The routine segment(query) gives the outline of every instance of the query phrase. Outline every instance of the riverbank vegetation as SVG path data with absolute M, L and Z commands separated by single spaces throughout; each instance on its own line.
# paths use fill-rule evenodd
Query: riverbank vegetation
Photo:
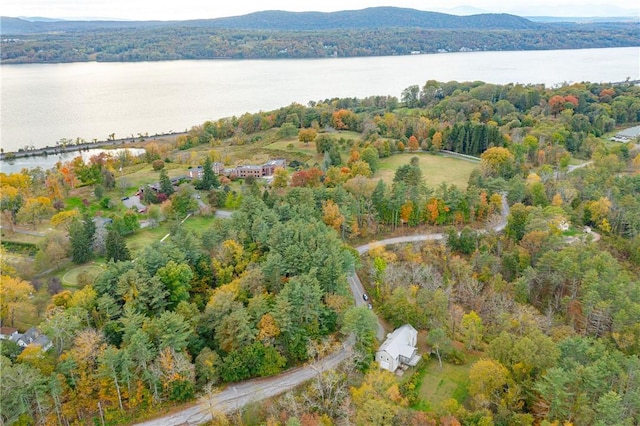
M 3 423 L 122 424 L 195 398 L 206 390 L 252 377 L 267 377 L 331 352 L 352 330 L 358 330 L 354 360 L 289 394 L 246 411 L 246 424 L 336 424 L 347 420 L 357 424 L 520 424 L 567 422 L 578 424 L 636 424 L 640 416 L 640 322 L 640 149 L 636 142 L 614 143 L 604 139 L 619 127 L 640 122 L 640 92 L 637 86 L 584 83 L 556 87 L 430 81 L 404 90 L 401 98 L 331 99 L 203 123 L 176 138 L 149 142 L 142 157 L 100 155 L 88 162 L 73 161 L 46 171 L 36 169 L 10 175 L 0 174 L 3 241 L 17 231 L 32 231 L 38 239 L 36 256 L 2 254 L 2 327 L 38 327 L 54 346 L 46 352 L 35 344 L 23 350 L 2 339 L 2 419 Z M 409 322 L 419 330 L 423 363 L 400 379 L 371 365 L 376 345 L 370 325 L 373 311 L 392 328 Z M 286 157 L 288 169 L 277 169 L 271 185 L 252 178 L 207 177 L 192 182 L 185 178 L 189 166 L 259 164 L 276 157 Z M 444 243 L 375 248 L 361 259 L 351 247 L 390 235 L 443 232 Z M 345 277 L 354 269 L 362 276 L 374 310 L 354 308 Z M 512 205 L 502 233 L 493 232 L 500 219 L 503 193 Z M 215 208 L 234 211 L 230 219 L 214 218 Z M 126 208 L 141 188 L 140 203 Z M 66 274 L 76 282 L 73 287 L 63 285 Z M 444 168 L 458 172 L 442 178 Z M 434 398 L 431 386 L 444 390 Z

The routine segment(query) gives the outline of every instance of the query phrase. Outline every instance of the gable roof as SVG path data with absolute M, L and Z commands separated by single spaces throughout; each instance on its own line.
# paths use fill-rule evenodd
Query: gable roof
M 381 351 L 385 351 L 395 359 L 397 359 L 401 356 L 411 359 L 417 347 L 410 344 L 412 334 L 417 334 L 417 331 L 410 324 L 405 324 L 397 329 L 392 333 L 388 335 L 388 337 L 378 350 Z

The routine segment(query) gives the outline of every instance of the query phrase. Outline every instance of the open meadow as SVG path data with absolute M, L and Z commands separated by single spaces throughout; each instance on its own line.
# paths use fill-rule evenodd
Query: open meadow
M 412 157 L 418 157 L 420 167 L 424 181 L 428 187 L 434 188 L 443 183 L 454 184 L 460 188 L 465 189 L 472 171 L 479 167 L 479 163 L 461 159 L 430 154 L 422 152 L 416 152 L 397 154 L 380 160 L 380 169 L 374 177 L 380 177 L 387 183 L 391 183 L 394 177 L 395 171 L 401 166 L 409 163 Z

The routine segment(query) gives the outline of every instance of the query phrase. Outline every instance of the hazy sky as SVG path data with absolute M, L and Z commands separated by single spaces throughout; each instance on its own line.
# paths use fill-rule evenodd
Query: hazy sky
M 40 0 L 0 0 L 0 15 L 9 16 L 68 18 L 108 18 L 146 20 L 175 20 L 222 17 L 240 15 L 261 10 L 322 11 L 352 10 L 375 6 L 386 6 L 390 5 L 432 11 L 447 11 L 459 6 L 468 6 L 490 12 L 507 13 L 529 16 L 539 15 L 556 16 L 608 16 L 629 15 L 629 9 L 634 11 L 634 15 L 640 14 L 638 0 L 591 0 L 587 6 L 583 0 L 434 0 L 325 0 L 311 3 L 299 0 L 269 0 L 265 1 L 225 0 Z

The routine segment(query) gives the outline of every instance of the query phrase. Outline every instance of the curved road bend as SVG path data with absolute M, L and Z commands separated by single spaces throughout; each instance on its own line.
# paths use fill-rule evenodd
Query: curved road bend
M 217 412 L 231 412 L 238 409 L 251 402 L 255 402 L 284 393 L 311 379 L 319 373 L 333 369 L 350 355 L 353 343 L 353 336 L 350 336 L 339 350 L 328 356 L 316 362 L 284 372 L 276 376 L 250 380 L 234 384 L 227 385 L 225 389 L 214 395 L 206 401 L 200 401 L 198 404 L 172 414 L 137 424 L 141 426 L 196 425 L 212 420 L 212 413 L 206 406 L 214 406 Z M 359 253 L 363 254 L 375 247 L 379 246 L 422 241 L 433 241 L 443 239 L 443 233 L 418 235 L 392 238 L 366 244 L 356 247 Z M 362 296 L 365 292 L 359 277 L 355 272 L 350 272 L 347 279 L 357 307 L 366 304 Z M 505 228 L 509 208 L 504 195 L 502 201 L 502 212 L 500 221 L 493 227 L 497 233 Z M 379 321 L 377 337 L 382 341 L 385 337 L 385 331 Z M 228 217 L 229 213 L 225 212 L 218 217 Z

